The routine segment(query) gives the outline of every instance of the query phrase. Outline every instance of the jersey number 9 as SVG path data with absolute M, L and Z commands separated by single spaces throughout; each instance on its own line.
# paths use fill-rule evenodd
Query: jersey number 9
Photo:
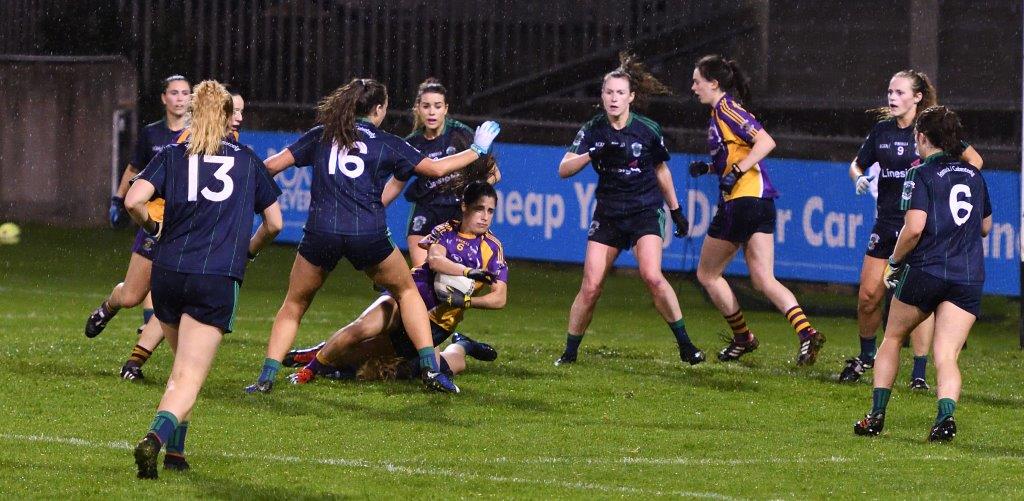
M 349 155 L 350 151 L 348 147 L 343 147 L 339 148 L 335 142 L 332 146 L 329 162 L 329 174 L 334 175 L 338 169 L 339 162 L 341 173 L 350 178 L 357 178 L 364 172 L 365 168 L 364 159 L 354 155 Z M 369 152 L 365 143 L 358 141 L 354 145 L 358 153 L 365 155 Z
M 973 209 L 973 205 L 965 200 L 960 200 L 959 195 L 963 194 L 965 199 L 971 198 L 971 192 L 969 186 L 962 184 L 957 184 L 952 187 L 949 196 L 949 204 L 952 216 L 957 226 L 963 225 L 969 218 Z M 962 216 L 960 214 L 964 211 L 967 213 Z
M 206 155 L 202 158 L 205 163 L 219 164 L 220 166 L 214 173 L 214 178 L 222 182 L 223 186 L 221 190 L 217 191 L 211 191 L 208 187 L 204 187 L 201 191 L 204 198 L 213 202 L 220 202 L 229 198 L 233 191 L 233 180 L 227 174 L 234 165 L 234 158 L 226 156 Z M 188 186 L 187 201 L 197 201 L 199 191 L 198 186 L 199 156 L 194 155 L 189 157 L 188 172 Z

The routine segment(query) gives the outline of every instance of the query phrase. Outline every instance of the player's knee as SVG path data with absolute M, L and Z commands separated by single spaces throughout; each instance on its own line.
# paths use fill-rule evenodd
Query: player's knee
M 858 311 L 863 314 L 872 314 L 879 310 L 884 295 L 880 292 L 875 292 L 865 289 L 861 289 L 858 294 Z
M 603 287 L 601 283 L 597 283 L 584 281 L 581 287 L 579 295 L 584 302 L 588 304 L 592 304 L 596 302 L 601 295 Z
M 647 272 L 641 272 L 641 277 L 648 289 L 653 292 L 660 290 L 667 282 L 663 274 L 659 271 L 649 271 Z
M 764 293 L 772 287 L 778 281 L 770 274 L 765 274 L 755 273 L 751 275 L 752 287 L 760 293 Z
M 720 274 L 711 272 L 711 271 L 700 268 L 698 268 L 697 273 L 697 277 L 702 286 L 707 287 L 712 284 L 720 278 Z

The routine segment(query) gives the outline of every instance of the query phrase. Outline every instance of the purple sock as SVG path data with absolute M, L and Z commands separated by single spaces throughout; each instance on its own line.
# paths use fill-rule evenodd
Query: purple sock
M 321 375 L 327 373 L 337 371 L 333 366 L 320 362 L 318 356 L 314 356 L 312 360 L 305 366 L 308 368 L 316 375 Z

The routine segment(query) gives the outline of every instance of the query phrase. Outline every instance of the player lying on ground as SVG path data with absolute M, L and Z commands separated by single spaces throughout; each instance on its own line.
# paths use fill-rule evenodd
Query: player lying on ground
M 461 220 L 453 220 L 437 226 L 418 245 L 428 251 L 426 263 L 412 272 L 413 280 L 429 312 L 434 347 L 452 335 L 467 308 L 500 309 L 506 305 L 508 272 L 501 243 L 489 230 L 498 197 L 493 187 L 482 181 L 474 181 L 467 186 L 463 196 Z M 290 377 L 293 383 L 302 384 L 309 382 L 316 376 L 340 372 L 353 377 L 359 368 L 367 364 L 393 368 L 399 366 L 398 375 L 412 376 L 418 372 L 415 367 L 418 355 L 401 323 L 399 303 L 386 291 L 354 321 L 338 331 L 315 353 L 310 350 L 289 353 L 291 360 L 309 360 L 308 364 Z M 452 376 L 465 369 L 465 354 L 481 360 L 493 360 L 498 355 L 491 347 L 457 334 L 453 344 L 441 353 L 440 368 Z M 459 290 L 445 282 L 439 275 L 472 278 L 474 288 L 488 283 L 489 291 L 482 296 L 472 297 L 472 290 Z
M 878 435 L 883 429 L 887 405 L 898 370 L 900 349 L 907 334 L 934 313 L 936 326 L 932 345 L 937 375 L 938 412 L 928 437 L 929 441 L 949 441 L 956 435 L 953 413 L 963 385 L 957 361 L 961 349 L 979 313 L 984 279 L 983 239 L 992 227 L 991 206 L 985 181 L 976 168 L 960 159 L 964 149 L 960 122 L 955 113 L 942 106 L 935 106 L 922 112 L 915 127 L 916 150 L 925 163 L 908 171 L 901 204 L 906 213 L 904 223 L 885 271 L 885 284 L 895 290 L 884 337 L 875 359 L 871 412 L 853 426 L 857 435 Z

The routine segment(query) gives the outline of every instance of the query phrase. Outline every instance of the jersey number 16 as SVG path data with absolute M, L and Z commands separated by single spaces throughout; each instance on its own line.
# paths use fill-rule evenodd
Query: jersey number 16
M 347 147 L 339 147 L 337 143 L 333 143 L 329 160 L 329 174 L 334 175 L 339 168 L 339 163 L 341 173 L 350 178 L 354 179 L 360 176 L 365 170 L 365 164 L 363 159 L 354 155 L 350 155 L 350 149 Z M 363 142 L 357 140 L 354 144 L 356 150 L 361 154 L 366 155 L 368 151 L 367 145 Z

